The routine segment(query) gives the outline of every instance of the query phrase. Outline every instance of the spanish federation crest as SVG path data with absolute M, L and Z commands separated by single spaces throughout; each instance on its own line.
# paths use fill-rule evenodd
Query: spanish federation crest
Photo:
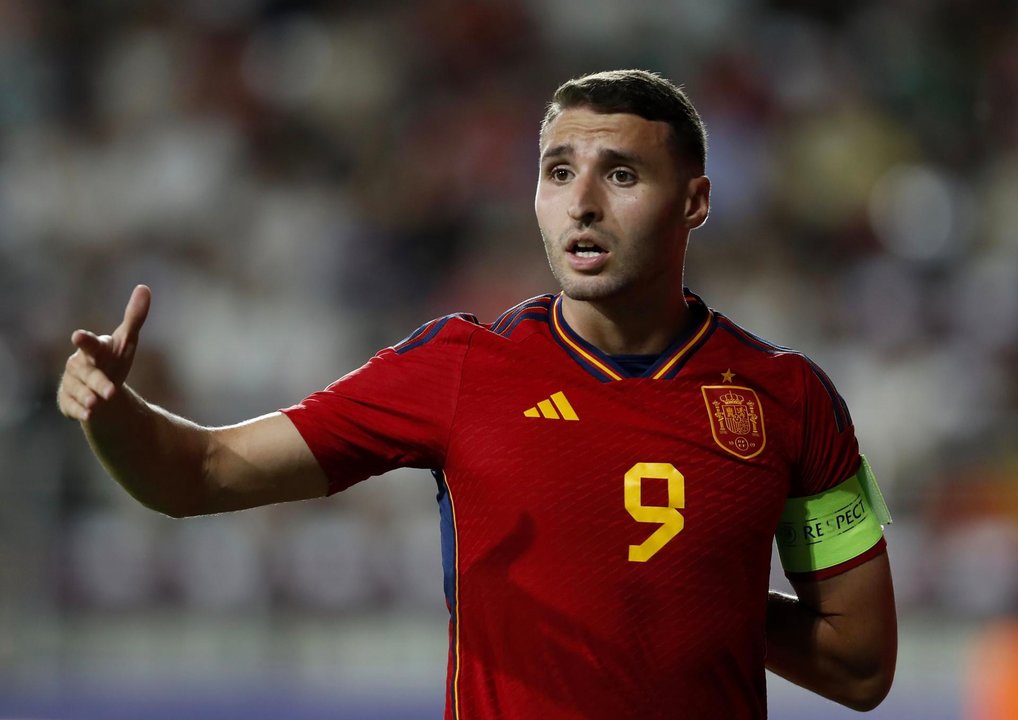
M 719 446 L 730 453 L 744 459 L 755 457 L 763 450 L 766 442 L 763 413 L 759 398 L 753 389 L 741 386 L 721 385 L 701 387 L 709 415 L 713 437 Z

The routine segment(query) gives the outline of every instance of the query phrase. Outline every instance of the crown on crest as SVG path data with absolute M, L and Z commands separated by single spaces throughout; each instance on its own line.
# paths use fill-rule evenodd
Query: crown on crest
M 730 390 L 730 391 L 718 398 L 720 401 L 726 405 L 733 405 L 742 404 L 745 400 L 744 396 L 737 394 Z

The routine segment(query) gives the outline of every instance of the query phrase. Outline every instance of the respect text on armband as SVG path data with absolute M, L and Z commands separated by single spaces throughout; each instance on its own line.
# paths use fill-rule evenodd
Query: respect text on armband
M 864 487 L 857 476 L 852 476 L 844 482 L 817 495 L 788 499 L 777 527 L 776 538 L 779 553 L 785 572 L 808 572 L 829 568 L 851 559 L 873 547 L 882 536 L 879 510 L 875 510 Z
M 854 497 L 851 502 L 823 516 L 811 517 L 800 523 L 784 522 L 780 523 L 777 534 L 780 541 L 787 546 L 810 545 L 847 533 L 862 523 L 868 515 L 867 507 L 864 498 L 861 494 Z

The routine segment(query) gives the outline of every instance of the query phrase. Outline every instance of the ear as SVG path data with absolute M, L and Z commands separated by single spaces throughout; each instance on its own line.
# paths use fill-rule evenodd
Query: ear
M 710 179 L 705 175 L 688 179 L 686 190 L 684 213 L 685 224 L 690 230 L 700 227 L 707 219 L 709 212 Z

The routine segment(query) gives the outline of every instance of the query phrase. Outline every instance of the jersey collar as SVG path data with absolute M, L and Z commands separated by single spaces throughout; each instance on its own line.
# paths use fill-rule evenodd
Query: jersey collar
M 553 301 L 549 321 L 552 336 L 579 365 L 602 382 L 616 381 L 634 377 L 654 379 L 671 379 L 675 377 L 692 354 L 706 342 L 716 326 L 716 317 L 714 312 L 704 304 L 700 298 L 686 288 L 685 297 L 697 320 L 692 327 L 677 338 L 642 375 L 631 375 L 610 356 L 585 340 L 568 325 L 562 311 L 562 292 L 558 294 Z

